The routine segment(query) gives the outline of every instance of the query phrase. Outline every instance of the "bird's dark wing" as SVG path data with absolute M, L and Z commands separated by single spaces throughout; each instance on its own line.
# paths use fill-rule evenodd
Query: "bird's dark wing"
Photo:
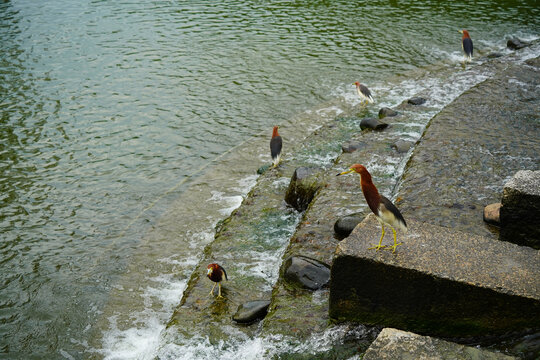
M 462 40 L 462 44 L 463 48 L 464 51 L 467 56 L 472 56 L 473 54 L 473 43 L 471 39 L 470 38 L 466 38 Z
M 400 212 L 394 204 L 388 199 L 382 195 L 381 196 L 381 204 L 389 211 L 393 214 L 398 221 L 399 222 L 403 223 L 404 226 L 407 227 L 406 221 Z
M 365 85 L 361 84 L 360 86 L 360 90 L 362 94 L 368 98 L 371 98 L 372 96 L 371 92 L 370 91 Z
M 282 148 L 282 141 L 281 136 L 276 136 L 271 139 L 270 143 L 271 155 L 272 159 L 274 159 L 279 155 L 280 155 Z
M 224 275 L 226 280 L 228 281 L 227 273 L 226 272 L 224 268 L 222 267 L 219 268 L 222 270 L 223 274 Z

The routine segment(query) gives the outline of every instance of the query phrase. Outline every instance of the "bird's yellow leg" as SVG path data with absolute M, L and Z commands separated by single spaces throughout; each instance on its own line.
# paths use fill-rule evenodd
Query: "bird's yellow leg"
M 394 254 L 397 247 L 397 246 L 402 245 L 402 243 L 397 243 L 397 237 L 395 229 L 392 227 L 391 227 L 393 231 L 394 241 L 394 245 L 388 248 L 388 250 L 392 250 L 392 251 Z
M 221 285 L 222 284 L 218 283 L 218 297 L 216 298 L 223 298 L 223 296 L 221 294 Z
M 217 283 L 214 283 L 214 286 L 212 288 L 210 294 L 209 292 L 209 296 L 212 296 L 213 294 L 213 292 Z
M 378 251 L 380 249 L 385 247 L 385 245 L 381 245 L 383 239 L 385 234 L 385 231 L 384 224 L 381 222 L 382 233 L 378 245 L 371 247 L 367 249 L 376 249 Z

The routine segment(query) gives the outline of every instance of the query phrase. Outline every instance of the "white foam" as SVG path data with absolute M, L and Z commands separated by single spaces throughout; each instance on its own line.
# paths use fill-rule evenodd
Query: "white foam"
M 288 177 L 281 177 L 272 182 L 273 187 L 277 189 L 279 189 L 288 186 L 288 183 L 289 185 L 291 179 Z
M 222 192 L 218 191 L 211 191 L 212 197 L 206 201 L 213 201 L 217 203 L 224 204 L 226 207 L 218 210 L 220 214 L 225 216 L 229 215 L 233 211 L 240 206 L 244 198 L 240 195 L 229 196 Z
M 385 163 L 380 157 L 376 157 L 371 159 L 367 162 L 365 166 L 369 169 L 370 173 L 379 176 L 383 176 L 394 175 L 396 167 L 395 165 L 399 162 L 397 160 L 393 161 L 387 161 L 391 158 L 387 158 Z
M 265 279 L 267 282 L 265 290 L 270 290 L 275 281 L 277 280 L 279 272 L 279 266 L 275 266 L 280 263 L 281 258 L 284 248 L 279 251 L 251 252 L 246 255 L 253 261 L 249 263 L 237 263 L 237 274 L 241 276 L 256 276 Z
M 335 159 L 336 158 L 338 154 L 333 152 L 328 152 L 328 153 L 324 155 L 318 154 L 310 154 L 302 158 L 307 162 L 315 165 L 322 166 L 327 166 L 334 163 Z
M 306 341 L 299 341 L 295 338 L 278 335 L 265 337 L 250 338 L 232 328 L 226 329 L 229 337 L 226 343 L 221 341 L 213 345 L 206 336 L 197 336 L 191 339 L 180 339 L 174 337 L 178 334 L 171 334 L 155 356 L 163 360 L 169 359 L 182 360 L 230 359 L 257 360 L 279 358 L 284 354 L 299 354 L 316 356 L 317 354 L 325 352 L 342 343 L 342 339 L 346 336 L 360 339 L 366 335 L 366 328 L 362 326 L 339 325 L 331 327 L 322 333 L 313 333 Z
M 187 280 L 176 280 L 172 274 L 166 275 L 165 274 L 158 277 L 147 279 L 152 282 L 157 283 L 155 287 L 148 286 L 143 294 L 145 309 L 139 312 L 136 312 L 131 315 L 130 327 L 124 328 L 118 324 L 118 315 L 109 316 L 109 330 L 103 333 L 103 347 L 99 352 L 106 360 L 127 359 L 152 359 L 160 340 L 160 334 L 165 329 L 165 325 L 173 310 L 181 298 L 187 284 Z
M 233 187 L 233 190 L 235 190 L 239 192 L 239 193 L 243 195 L 247 194 L 256 183 L 257 179 L 258 179 L 259 175 L 255 174 L 253 175 L 249 175 L 239 180 L 238 181 L 239 186 L 237 187 Z
M 327 118 L 334 118 L 338 116 L 344 112 L 344 110 L 339 107 L 334 105 L 335 106 L 328 106 L 330 107 L 320 109 L 316 111 L 317 115 L 326 117 Z

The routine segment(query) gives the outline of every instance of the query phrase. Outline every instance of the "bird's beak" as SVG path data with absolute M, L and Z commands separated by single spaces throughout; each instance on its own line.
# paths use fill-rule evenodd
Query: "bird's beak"
M 354 171 L 353 169 L 349 169 L 349 170 L 339 173 L 335 176 L 338 176 L 348 174 Z
M 458 30 L 458 32 L 463 34 L 463 30 Z
M 209 268 L 207 271 L 207 275 L 213 274 L 212 273 L 212 268 Z

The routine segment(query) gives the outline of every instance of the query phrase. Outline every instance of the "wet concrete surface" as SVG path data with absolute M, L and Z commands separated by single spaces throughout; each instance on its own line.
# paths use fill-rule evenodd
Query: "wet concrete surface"
M 540 58 L 527 60 L 524 64 L 503 63 L 496 64 L 498 71 L 494 76 L 465 92 L 433 118 L 415 148 L 401 181 L 398 196 L 402 200 L 399 207 L 406 219 L 411 218 L 497 239 L 499 231 L 483 222 L 483 207 L 491 203 L 500 202 L 504 183 L 520 170 L 536 170 L 540 165 L 540 120 L 538 110 L 540 106 Z

